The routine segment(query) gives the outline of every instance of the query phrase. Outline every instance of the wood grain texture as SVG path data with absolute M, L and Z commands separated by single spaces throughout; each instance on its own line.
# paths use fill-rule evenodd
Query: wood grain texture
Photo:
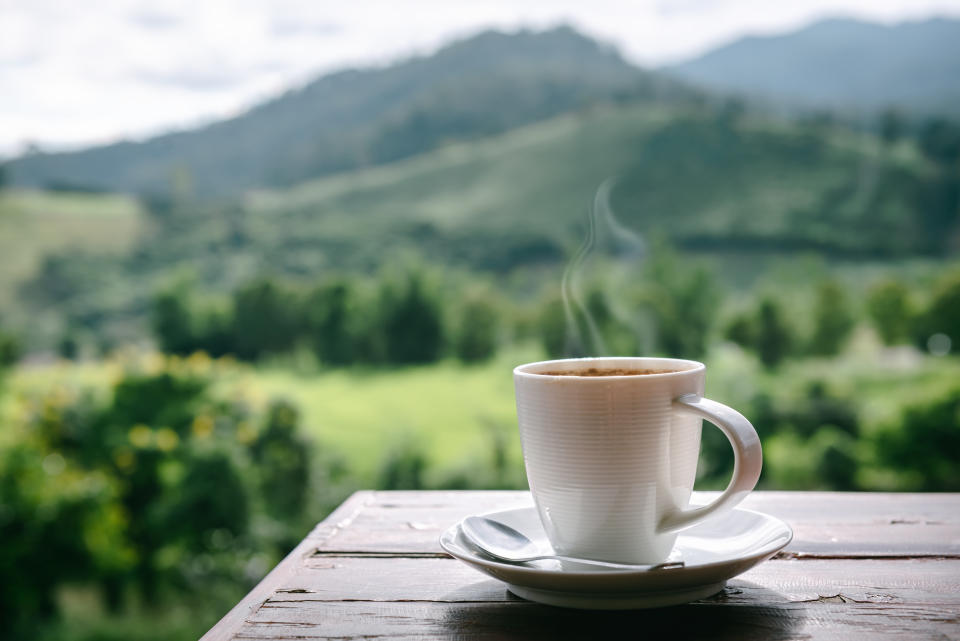
M 791 556 L 838 557 L 858 556 L 867 557 L 935 557 L 960 555 L 960 494 L 931 494 L 754 492 L 743 502 L 743 507 L 771 514 L 789 523 L 794 530 L 794 539 L 785 551 Z M 533 505 L 528 492 L 376 492 L 370 494 L 366 507 L 352 525 L 325 540 L 319 549 L 328 552 L 439 553 L 438 536 L 447 528 L 467 515 Z M 696 492 L 694 500 L 705 504 L 719 493 L 713 492 Z
M 308 603 L 293 607 L 279 605 L 262 607 L 237 633 L 235 639 L 337 639 L 406 638 L 481 639 L 573 639 L 624 638 L 630 630 L 636 638 L 761 640 L 800 639 L 826 640 L 956 638 L 957 616 L 943 607 L 836 603 L 775 605 L 732 605 L 720 603 L 700 603 L 655 610 L 604 612 L 559 609 L 518 601 L 495 603 L 367 602 L 338 603 L 335 608 L 325 603 Z
M 652 638 L 789 639 L 960 638 L 960 494 L 914 494 L 754 492 L 743 506 L 776 515 L 791 524 L 797 536 L 784 553 L 730 581 L 722 594 L 695 603 L 661 610 L 628 612 L 587 612 L 552 608 L 522 601 L 507 592 L 504 585 L 444 555 L 437 544 L 439 533 L 466 515 L 532 504 L 524 492 L 358 492 L 315 528 L 293 552 L 207 634 L 203 640 L 237 639 L 416 638 L 524 639 L 586 638 L 611 635 L 620 624 Z M 706 502 L 712 493 L 698 493 L 696 500 Z

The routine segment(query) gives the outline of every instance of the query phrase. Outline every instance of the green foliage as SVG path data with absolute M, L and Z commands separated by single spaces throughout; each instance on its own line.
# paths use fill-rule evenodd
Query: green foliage
M 820 282 L 817 288 L 813 311 L 813 332 L 808 349 L 810 354 L 822 356 L 832 356 L 839 352 L 848 338 L 854 326 L 855 320 L 844 289 L 838 282 L 831 280 Z
M 453 352 L 463 363 L 475 363 L 489 360 L 496 352 L 499 335 L 500 314 L 496 304 L 488 295 L 474 294 L 462 303 L 459 310 L 453 341 Z
M 362 338 L 363 329 L 358 317 L 366 311 L 359 308 L 354 284 L 348 279 L 338 279 L 318 284 L 308 293 L 305 300 L 304 321 L 308 338 L 312 344 L 317 355 L 322 362 L 332 365 L 347 365 L 362 359 L 359 342 Z
M 20 340 L 13 334 L 0 327 L 0 372 L 9 367 L 15 364 L 21 355 L 21 347 Z
M 921 314 L 917 324 L 918 333 L 917 338 L 921 346 L 925 346 L 930 337 L 936 334 L 944 334 L 950 339 L 950 352 L 960 352 L 960 270 L 954 269 L 945 274 L 938 282 L 933 289 L 929 305 Z
M 781 303 L 775 298 L 765 294 L 758 300 L 754 309 L 740 313 L 731 320 L 726 328 L 725 334 L 727 338 L 745 348 L 755 352 L 763 365 L 769 369 L 775 369 L 792 353 L 796 340 L 792 329 L 788 324 Z
M 234 292 L 232 320 L 234 344 L 234 352 L 239 358 L 255 359 L 267 354 L 288 352 L 295 346 L 300 327 L 297 314 L 298 302 L 295 293 L 273 279 L 261 278 L 244 285 Z
M 425 472 L 428 466 L 428 462 L 422 447 L 412 438 L 408 437 L 397 441 L 393 446 L 388 448 L 386 455 L 381 464 L 376 484 L 377 489 L 388 490 L 416 490 L 425 488 Z
M 764 366 L 770 369 L 776 368 L 787 356 L 791 351 L 793 344 L 793 335 L 787 324 L 784 313 L 781 306 L 775 298 L 763 298 L 757 307 L 755 349 L 760 360 Z
M 718 284 L 704 265 L 692 264 L 689 258 L 681 257 L 662 245 L 656 249 L 644 273 L 643 292 L 644 301 L 654 320 L 657 332 L 657 351 L 672 357 L 696 359 L 702 358 L 705 353 L 721 299 Z
M 247 406 L 213 397 L 206 377 L 199 372 L 207 361 L 196 357 L 187 363 L 169 359 L 157 372 L 128 373 L 116 382 L 107 400 L 58 388 L 32 402 L 20 442 L 0 450 L 0 534 L 5 542 L 0 552 L 0 577 L 21 576 L 16 582 L 3 581 L 13 592 L 0 588 L 0 609 L 17 634 L 31 635 L 38 624 L 56 615 L 54 594 L 66 581 L 98 585 L 108 607 L 118 611 L 135 595 L 145 602 L 159 604 L 184 587 L 227 585 L 231 593 L 246 584 L 246 563 L 251 553 L 280 555 L 300 533 L 292 535 L 287 528 L 300 525 L 309 489 L 310 446 L 299 434 L 297 412 L 288 404 L 273 404 L 261 431 L 253 431 Z M 255 519 L 269 527 L 252 528 Z M 24 562 L 32 571 L 23 575 Z
M 877 460 L 880 465 L 885 466 L 895 474 L 901 489 L 920 491 L 960 491 L 960 389 L 955 389 L 931 402 L 913 403 L 906 406 L 899 421 L 888 425 L 874 437 Z
M 558 298 L 551 298 L 541 305 L 539 314 L 537 319 L 536 330 L 539 336 L 542 347 L 547 357 L 551 359 L 565 357 L 567 350 L 567 322 L 563 302 Z
M 911 325 L 914 315 L 911 306 L 909 292 L 901 282 L 894 280 L 886 280 L 877 284 L 870 290 L 867 301 L 867 309 L 871 320 L 882 340 L 887 345 L 894 345 L 908 342 L 911 334 Z
M 960 125 L 943 118 L 935 118 L 925 121 L 918 136 L 919 147 L 930 159 L 939 164 L 955 171 L 960 160 Z
M 439 359 L 445 340 L 442 316 L 438 297 L 430 289 L 422 273 L 417 271 L 410 271 L 399 281 L 387 281 L 382 284 L 379 297 L 379 309 L 385 361 L 392 364 L 411 364 L 428 363 Z
M 791 432 L 783 432 L 770 437 L 764 443 L 765 460 L 763 482 L 773 487 L 786 487 L 808 490 L 820 490 L 824 489 L 843 490 L 857 489 L 856 474 L 858 463 L 854 439 L 847 433 L 827 425 L 820 428 L 810 438 L 804 439 Z
M 153 302 L 152 315 L 152 325 L 153 331 L 163 351 L 168 353 L 185 355 L 199 349 L 195 328 L 194 313 L 191 307 L 189 283 L 181 280 L 158 292 Z
M 310 473 L 310 446 L 298 433 L 299 413 L 296 407 L 285 401 L 275 401 L 269 408 L 265 426 L 251 446 L 251 454 L 260 471 L 261 494 L 264 498 L 267 512 L 281 519 L 294 518 L 301 514 L 305 506 Z
M 14 638 L 28 638 L 37 622 L 55 616 L 55 589 L 65 581 L 85 581 L 127 569 L 135 562 L 134 553 L 123 535 L 124 516 L 117 502 L 116 484 L 99 470 L 84 470 L 57 452 L 45 450 L 30 442 L 23 442 L 0 454 L 0 535 L 3 541 L 0 552 L 0 608 L 7 634 Z

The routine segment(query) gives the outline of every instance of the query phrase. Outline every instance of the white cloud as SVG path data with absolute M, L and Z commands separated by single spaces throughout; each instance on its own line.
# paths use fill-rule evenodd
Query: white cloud
M 450 39 L 486 28 L 548 27 L 565 22 L 617 45 L 631 61 L 651 66 L 693 55 L 749 32 L 760 33 L 789 30 L 823 15 L 848 14 L 889 21 L 941 13 L 960 14 L 959 3 L 940 0 L 796 0 L 788 3 L 759 0 L 568 0 L 516 2 L 512 0 L 425 0 L 411 3 L 381 0 L 357 0 L 345 3 L 287 0 L 170 0 L 161 4 L 140 0 L 99 0 L 74 4 L 58 0 L 0 1 L 0 152 L 12 153 L 31 140 L 45 146 L 83 145 L 146 135 L 236 113 L 254 103 L 326 71 L 345 66 L 383 64 L 400 56 L 429 53 Z

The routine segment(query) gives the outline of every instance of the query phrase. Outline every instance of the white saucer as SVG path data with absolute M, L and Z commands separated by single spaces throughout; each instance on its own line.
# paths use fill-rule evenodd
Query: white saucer
M 658 607 L 679 604 L 711 596 L 723 589 L 726 581 L 770 557 L 789 543 L 793 535 L 791 528 L 778 518 L 750 510 L 734 509 L 681 532 L 669 560 L 684 560 L 684 567 L 650 571 L 613 570 L 550 560 L 532 562 L 520 565 L 496 561 L 482 553 L 462 534 L 459 522 L 440 536 L 440 545 L 446 552 L 478 570 L 506 583 L 509 591 L 522 598 L 549 605 L 586 609 L 626 609 Z M 484 516 L 504 523 L 522 532 L 546 550 L 552 550 L 534 507 L 488 513 Z

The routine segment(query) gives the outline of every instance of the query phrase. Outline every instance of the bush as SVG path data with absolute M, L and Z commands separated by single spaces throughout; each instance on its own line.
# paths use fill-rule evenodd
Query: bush
M 110 609 L 123 609 L 128 596 L 139 595 L 141 601 L 157 607 L 170 595 L 194 589 L 207 594 L 223 585 L 231 595 L 248 587 L 247 564 L 252 553 L 277 557 L 304 534 L 299 530 L 310 486 L 310 448 L 299 435 L 297 411 L 287 403 L 273 403 L 259 433 L 245 405 L 214 397 L 201 371 L 202 356 L 185 361 L 171 357 L 153 374 L 129 372 L 116 383 L 106 400 L 60 387 L 27 403 L 28 413 L 19 443 L 0 452 L 0 575 L 7 579 L 0 588 L 0 615 L 23 636 L 33 637 L 34 627 L 54 615 L 54 593 L 65 581 L 98 585 Z
M 386 361 L 393 364 L 417 364 L 433 362 L 439 359 L 444 343 L 444 331 L 438 298 L 429 290 L 422 273 L 414 271 L 409 273 L 399 283 L 387 282 L 382 285 L 379 297 L 381 325 Z
M 830 356 L 838 354 L 849 337 L 855 323 L 853 314 L 849 307 L 845 291 L 840 284 L 831 280 L 823 282 L 818 286 L 813 311 L 813 332 L 809 347 L 809 353 L 821 356 Z
M 882 341 L 887 345 L 894 345 L 907 342 L 910 337 L 912 314 L 908 290 L 901 282 L 893 280 L 888 280 L 875 285 L 869 292 L 867 303 L 867 309 L 870 317 Z
M 386 490 L 416 490 L 425 488 L 425 474 L 428 464 L 427 457 L 421 446 L 411 438 L 404 438 L 388 449 L 388 452 L 380 467 L 376 484 L 377 489 Z
M 764 296 L 759 300 L 755 309 L 740 314 L 734 317 L 727 326 L 725 334 L 728 339 L 756 353 L 762 364 L 769 369 L 775 369 L 792 352 L 794 344 L 793 331 L 787 323 L 781 304 L 778 300 L 769 296 Z
M 921 314 L 917 326 L 917 342 L 925 348 L 930 337 L 936 334 L 945 335 L 949 340 L 949 352 L 960 352 L 960 270 L 953 270 L 942 277 L 935 287 L 928 308 Z
M 305 506 L 310 473 L 310 444 L 298 435 L 299 413 L 295 406 L 285 401 L 275 401 L 269 408 L 265 426 L 251 446 L 251 455 L 260 473 L 260 493 L 264 498 L 267 512 L 278 518 L 285 519 L 295 518 L 301 514 Z
M 265 277 L 246 284 L 234 292 L 232 319 L 234 345 L 232 350 L 239 358 L 253 360 L 268 354 L 275 354 L 291 351 L 298 341 L 302 327 L 298 314 L 299 302 L 294 291 L 279 282 Z
M 537 321 L 537 327 L 541 344 L 546 355 L 549 359 L 561 358 L 567 355 L 567 326 L 566 315 L 563 303 L 559 298 L 553 298 L 548 300 L 541 306 Z
M 349 281 L 341 279 L 319 284 L 308 293 L 305 300 L 303 314 L 307 335 L 319 359 L 324 363 L 332 365 L 347 365 L 361 359 L 362 354 L 358 353 L 358 343 L 362 330 L 359 326 L 358 317 L 363 311 L 357 309 L 353 284 Z
M 21 355 L 21 345 L 19 339 L 14 335 L 0 328 L 0 372 L 16 363 L 19 359 Z
M 459 311 L 453 343 L 454 352 L 458 359 L 466 363 L 478 363 L 489 359 L 496 353 L 499 328 L 499 314 L 497 306 L 488 296 L 474 295 L 466 300 L 461 306 Z
M 720 299 L 719 286 L 705 266 L 693 264 L 686 258 L 682 259 L 668 249 L 662 247 L 655 250 L 644 276 L 643 298 L 655 321 L 657 330 L 657 350 L 667 356 L 683 358 L 700 359 L 705 353 Z
M 874 439 L 874 446 L 879 464 L 892 470 L 900 479 L 901 489 L 920 491 L 960 491 L 960 387 L 931 402 L 911 404 L 904 409 L 900 420 L 886 426 Z

